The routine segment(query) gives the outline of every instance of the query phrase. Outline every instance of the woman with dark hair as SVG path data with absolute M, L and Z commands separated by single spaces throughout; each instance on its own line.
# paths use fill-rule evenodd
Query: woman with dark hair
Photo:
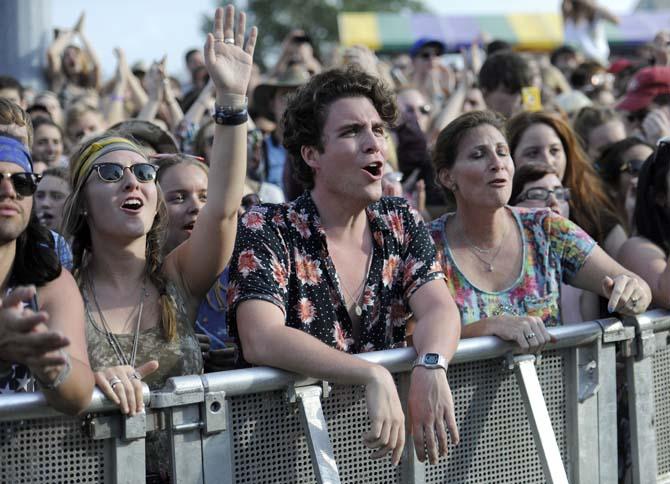
M 606 146 L 595 165 L 598 172 L 605 183 L 607 193 L 617 210 L 620 219 L 626 221 L 626 225 L 630 228 L 633 216 L 639 172 L 646 159 L 653 154 L 654 150 L 652 146 L 636 137 L 630 137 Z
M 670 308 L 670 265 L 667 260 L 670 255 L 670 192 L 669 188 L 670 156 L 670 139 L 662 138 L 655 152 L 643 165 L 639 175 L 633 225 L 635 236 L 631 237 L 622 247 L 618 258 L 623 265 L 639 274 L 650 285 L 654 304 L 664 308 Z
M 571 194 L 570 207 L 570 219 L 589 234 L 613 258 L 628 237 L 617 216 L 616 210 L 610 201 L 596 172 L 577 140 L 570 126 L 556 114 L 540 111 L 538 112 L 523 112 L 511 118 L 507 123 L 507 137 L 513 160 L 517 167 L 529 162 L 545 162 L 555 167 L 564 186 L 569 189 Z
M 510 205 L 529 208 L 548 208 L 565 218 L 569 218 L 569 206 L 570 194 L 569 189 L 563 187 L 556 171 L 553 167 L 545 163 L 528 163 L 515 170 Z M 560 307 L 563 325 L 599 318 L 598 297 L 594 294 L 561 282 L 561 290 Z
M 431 223 L 430 228 L 438 249 L 449 287 L 459 307 L 465 337 L 496 335 L 503 339 L 516 341 L 522 348 L 538 350 L 551 339 L 545 327 L 562 324 L 563 320 L 560 310 L 561 281 L 607 297 L 609 310 L 632 314 L 643 312 L 651 298 L 646 284 L 614 261 L 579 227 L 551 210 L 508 207 L 515 169 L 504 133 L 504 120 L 494 113 L 478 111 L 464 114 L 448 125 L 439 135 L 433 159 L 439 181 L 456 202 L 456 212 L 446 214 Z

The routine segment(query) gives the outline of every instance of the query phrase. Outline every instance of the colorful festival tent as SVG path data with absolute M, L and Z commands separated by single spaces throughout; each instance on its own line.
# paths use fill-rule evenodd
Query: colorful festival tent
M 505 15 L 441 16 L 425 13 L 411 14 L 363 13 L 343 13 L 338 16 L 340 42 L 344 47 L 359 44 L 365 45 L 373 50 L 387 52 L 406 51 L 417 38 L 426 37 L 440 39 L 447 44 L 449 49 L 455 51 L 470 44 L 484 32 L 491 38 L 505 40 L 522 50 L 550 50 L 563 44 L 563 31 L 561 15 L 557 13 L 533 14 L 518 13 Z M 655 33 L 662 29 L 670 29 L 670 9 L 660 11 L 639 11 L 629 15 L 620 15 L 620 25 L 606 24 L 606 31 L 611 45 L 622 44 L 632 45 L 641 44 L 651 41 Z

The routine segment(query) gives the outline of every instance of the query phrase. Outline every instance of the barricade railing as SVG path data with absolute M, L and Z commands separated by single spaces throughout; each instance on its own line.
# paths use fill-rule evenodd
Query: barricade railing
M 624 351 L 630 425 L 630 441 L 632 480 L 635 484 L 670 483 L 670 312 L 663 310 L 654 310 L 634 318 L 626 318 L 625 323 L 635 328 L 636 338 Z
M 145 433 L 164 428 L 170 439 L 173 482 L 259 483 L 336 482 L 358 483 L 529 482 L 617 483 L 616 400 L 615 352 L 618 344 L 631 348 L 634 331 L 615 320 L 603 320 L 550 329 L 557 342 L 547 345 L 540 358 L 516 354 L 517 347 L 491 336 L 462 340 L 448 371 L 462 443 L 450 447 L 448 456 L 432 466 L 417 461 L 410 435 L 399 467 L 392 466 L 388 459 L 371 460 L 361 437 L 369 427 L 364 388 L 329 384 L 279 370 L 264 367 L 171 378 L 163 389 L 151 394 L 146 414 L 125 419 L 97 390 L 87 419 L 65 417 L 50 409 L 40 394 L 0 396 L 0 482 L 144 482 Z M 361 358 L 384 366 L 394 374 L 402 401 L 406 402 L 415 350 L 408 348 L 357 355 Z

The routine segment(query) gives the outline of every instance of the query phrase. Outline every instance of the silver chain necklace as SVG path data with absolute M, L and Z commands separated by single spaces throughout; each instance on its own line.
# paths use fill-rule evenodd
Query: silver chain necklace
M 360 304 L 359 304 L 364 293 L 366 284 L 368 278 L 371 265 L 372 258 L 374 250 L 374 245 L 371 249 L 369 256 L 368 254 L 367 269 L 364 278 L 362 282 L 357 288 L 355 292 L 359 295 L 355 298 L 353 297 L 344 284 L 342 280 L 339 281 L 341 286 L 344 290 L 349 299 L 353 301 L 354 305 L 354 312 L 359 318 L 362 314 L 362 308 Z M 345 302 L 346 304 L 346 297 Z
M 465 233 L 465 230 L 462 223 L 458 222 L 461 227 L 461 234 L 468 248 L 473 255 L 483 263 L 487 272 L 494 272 L 495 268 L 493 264 L 501 251 L 509 229 L 509 225 L 508 223 L 500 243 L 497 248 L 482 249 L 471 242 Z M 496 249 L 490 261 L 485 259 L 479 254 L 483 253 L 487 254 Z
M 96 296 L 95 287 L 92 279 L 87 270 L 86 279 L 88 287 L 88 291 L 91 295 L 102 324 L 102 327 L 108 342 L 112 348 L 120 364 L 130 366 L 135 369 L 136 356 L 138 347 L 140 328 L 144 303 L 148 295 L 146 288 L 146 276 L 144 277 L 140 298 L 138 315 L 133 336 L 133 340 L 130 358 L 127 357 L 117 337 L 111 330 L 104 316 Z M 86 312 L 89 319 L 93 322 L 95 321 L 92 315 L 88 298 L 84 298 Z

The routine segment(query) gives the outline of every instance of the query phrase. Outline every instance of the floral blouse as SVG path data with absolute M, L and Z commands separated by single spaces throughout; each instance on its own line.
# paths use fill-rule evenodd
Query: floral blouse
M 522 269 L 517 279 L 508 289 L 496 292 L 482 290 L 469 281 L 461 271 L 454 259 L 450 249 L 445 230 L 446 221 L 451 214 L 446 214 L 430 223 L 429 229 L 438 249 L 439 258 L 444 268 L 449 288 L 459 308 L 462 324 L 468 324 L 484 318 L 503 314 L 536 316 L 541 318 L 547 327 L 562 324 L 560 309 L 561 280 L 565 282 L 579 271 L 597 243 L 574 223 L 547 209 L 530 209 L 515 207 L 507 207 L 515 218 L 520 229 L 523 244 Z
M 418 213 L 412 211 L 403 198 L 383 198 L 367 207 L 366 213 L 373 236 L 373 255 L 361 304 L 360 341 L 354 341 L 352 323 L 347 311 L 336 270 L 328 251 L 326 235 L 321 225 L 319 215 L 308 191 L 292 202 L 279 205 L 266 204 L 254 207 L 240 219 L 235 249 L 231 262 L 228 292 L 228 320 L 230 333 L 237 338 L 236 308 L 238 304 L 247 300 L 263 300 L 275 304 L 284 312 L 286 325 L 308 333 L 330 346 L 349 353 L 386 349 L 404 345 L 406 322 L 411 315 L 408 302 L 416 290 L 429 281 L 445 278 L 437 260 L 435 247 Z

